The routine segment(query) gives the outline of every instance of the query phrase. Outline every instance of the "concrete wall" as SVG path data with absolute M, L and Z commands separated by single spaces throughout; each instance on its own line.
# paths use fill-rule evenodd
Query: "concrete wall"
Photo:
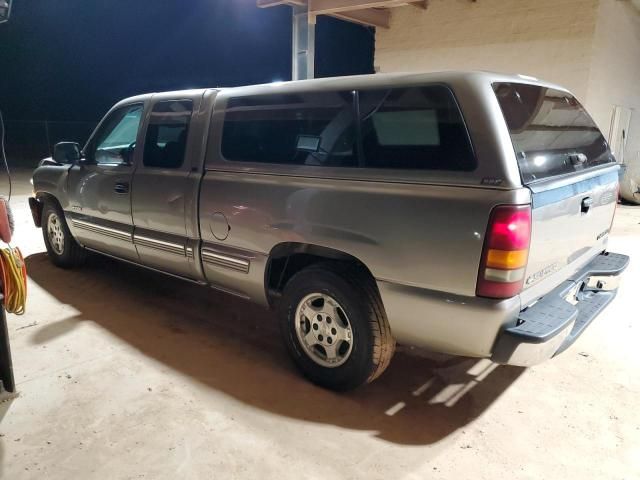
M 640 184 L 640 9 L 628 0 L 479 0 L 431 0 L 426 12 L 410 7 L 394 9 L 390 30 L 377 30 L 375 64 L 381 72 L 470 69 L 527 74 L 563 85 L 572 91 L 586 106 L 608 138 L 614 106 L 619 105 L 633 109 L 625 155 L 629 173 L 621 186 L 624 196 L 629 200 Z M 640 204 L 640 193 L 633 198 Z
M 631 2 L 618 0 L 601 0 L 593 45 L 589 84 L 587 94 L 587 107 L 602 130 L 608 134 L 614 107 L 619 105 L 632 109 L 630 127 L 628 131 L 624 159 L 627 166 L 627 173 L 621 185 L 621 193 L 629 200 L 640 201 L 640 195 L 635 194 L 640 183 L 640 10 L 634 7 Z
M 391 29 L 377 29 L 375 65 L 382 71 L 399 71 L 473 69 L 526 74 L 564 85 L 582 100 L 587 96 L 594 33 L 596 29 L 599 0 L 481 0 L 474 2 L 467 0 L 432 0 L 426 11 L 405 7 L 393 10 Z

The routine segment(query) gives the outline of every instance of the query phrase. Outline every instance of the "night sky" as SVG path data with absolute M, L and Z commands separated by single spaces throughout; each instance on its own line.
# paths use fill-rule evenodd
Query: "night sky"
M 97 121 L 118 99 L 139 93 L 195 87 L 231 86 L 290 79 L 291 11 L 288 7 L 257 9 L 253 0 L 15 0 L 11 20 L 0 26 L 0 106 L 7 120 L 65 120 Z M 374 35 L 371 29 L 322 17 L 317 26 L 316 76 L 342 75 L 373 72 Z

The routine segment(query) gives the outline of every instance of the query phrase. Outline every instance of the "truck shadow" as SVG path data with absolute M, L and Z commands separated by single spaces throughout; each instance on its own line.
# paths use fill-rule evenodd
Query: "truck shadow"
M 33 334 L 32 343 L 42 344 L 72 331 L 79 322 L 91 320 L 147 355 L 215 390 L 220 391 L 257 408 L 286 417 L 366 431 L 386 441 L 406 445 L 423 445 L 437 442 L 471 422 L 489 407 L 522 373 L 522 368 L 498 366 L 488 361 L 445 356 L 426 356 L 419 351 L 400 348 L 387 372 L 373 383 L 348 394 L 338 394 L 316 387 L 302 378 L 292 365 L 281 342 L 274 314 L 245 301 L 105 258 L 93 257 L 83 269 L 68 271 L 55 268 L 41 252 L 26 258 L 30 278 L 60 302 L 72 306 L 80 312 L 76 317 L 45 325 Z

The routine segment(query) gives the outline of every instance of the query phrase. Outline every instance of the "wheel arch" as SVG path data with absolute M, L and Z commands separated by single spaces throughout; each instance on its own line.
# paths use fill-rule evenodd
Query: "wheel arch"
M 37 208 L 39 209 L 40 221 L 40 225 L 35 225 L 38 227 L 42 227 L 42 222 L 44 222 L 42 216 L 44 209 L 45 203 L 49 202 L 57 206 L 64 215 L 65 212 L 60 201 L 54 194 L 45 191 L 35 192 L 35 198 L 37 201 Z
M 43 192 L 38 192 L 34 195 L 38 201 L 42 203 L 47 202 L 47 201 L 55 203 L 61 210 L 63 208 L 62 207 L 61 203 L 56 196 L 51 193 L 42 191 Z
M 265 272 L 265 284 L 266 294 L 269 304 L 273 305 L 280 297 L 285 286 L 290 278 L 303 269 L 314 264 L 329 261 L 349 263 L 357 267 L 372 280 L 376 280 L 371 271 L 363 261 L 353 255 L 337 249 L 313 244 L 294 242 L 284 242 L 274 246 L 269 254 Z

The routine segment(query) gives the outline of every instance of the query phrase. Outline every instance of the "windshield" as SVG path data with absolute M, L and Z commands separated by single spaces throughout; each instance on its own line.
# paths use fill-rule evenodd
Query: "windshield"
M 492 84 L 507 124 L 516 154 L 523 182 L 528 183 L 538 180 L 579 171 L 615 161 L 603 136 L 592 119 L 580 103 L 568 92 L 550 88 L 527 84 L 501 82 Z

